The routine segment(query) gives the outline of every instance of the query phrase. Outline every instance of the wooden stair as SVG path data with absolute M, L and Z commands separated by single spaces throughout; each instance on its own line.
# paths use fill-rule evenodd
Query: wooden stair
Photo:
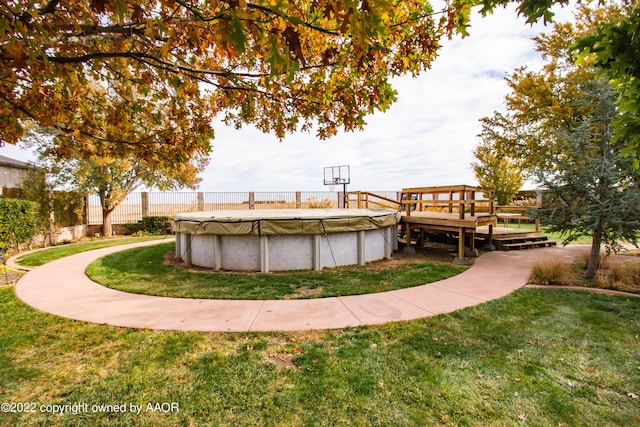
M 518 250 L 536 248 L 555 246 L 558 242 L 547 239 L 549 238 L 541 233 L 526 233 L 528 234 L 508 235 L 504 235 L 493 237 L 493 243 L 497 249 L 503 251 Z

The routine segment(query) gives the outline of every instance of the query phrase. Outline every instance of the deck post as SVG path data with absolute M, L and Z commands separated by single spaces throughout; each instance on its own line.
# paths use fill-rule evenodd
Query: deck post
M 458 245 L 458 257 L 455 258 L 453 262 L 457 265 L 469 265 L 470 263 L 469 259 L 465 257 L 465 231 L 463 227 L 459 228 Z
M 411 236 L 412 232 L 411 225 L 410 223 L 406 223 L 406 245 L 403 251 L 405 253 L 415 253 L 415 249 L 414 247 L 413 249 Z
M 471 202 L 470 215 L 473 216 L 475 215 L 475 191 L 471 191 L 470 194 Z
M 498 248 L 493 244 L 493 232 L 494 226 L 493 224 L 489 224 L 488 229 L 489 227 L 489 231 L 488 240 L 484 248 L 485 249 L 490 251 L 494 251 Z

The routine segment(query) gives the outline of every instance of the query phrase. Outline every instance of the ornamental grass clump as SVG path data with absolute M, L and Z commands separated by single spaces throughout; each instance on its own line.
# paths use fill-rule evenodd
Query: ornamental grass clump
M 576 272 L 572 264 L 565 261 L 551 258 L 536 262 L 533 266 L 530 278 L 531 283 L 538 285 L 548 285 L 563 286 L 575 284 L 577 277 Z
M 572 262 L 567 260 L 545 259 L 534 264 L 530 278 L 530 283 L 537 285 L 574 286 L 580 286 L 591 287 L 636 293 L 640 293 L 640 260 L 635 259 L 627 260 L 602 255 L 598 262 L 598 269 L 593 279 L 589 280 L 584 278 L 584 273 L 587 268 L 588 260 L 588 254 Z
M 596 286 L 602 288 L 636 293 L 640 293 L 640 262 L 636 261 L 629 261 L 625 262 L 611 262 L 607 269 L 599 270 L 596 279 Z

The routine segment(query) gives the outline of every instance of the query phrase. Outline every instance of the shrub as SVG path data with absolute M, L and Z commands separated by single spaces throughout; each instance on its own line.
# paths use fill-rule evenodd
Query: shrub
M 143 227 L 142 223 L 140 222 L 136 222 L 138 223 L 126 223 L 122 225 L 124 235 L 133 235 L 137 233 L 142 231 Z
M 33 237 L 38 231 L 38 212 L 39 204 L 34 202 L 23 200 L 0 197 L 0 242 L 3 251 L 15 245 L 17 250 L 19 244 L 25 242 Z
M 167 234 L 171 232 L 171 221 L 169 216 L 146 216 L 142 218 L 142 231 L 146 233 L 153 234 Z
M 312 197 L 308 199 L 307 203 L 307 207 L 310 208 L 332 208 L 334 205 L 334 201 L 330 199 L 326 199 L 326 198 L 318 201 L 313 197 Z
M 542 285 L 570 285 L 575 283 L 576 279 L 576 274 L 573 264 L 566 261 L 549 258 L 541 261 L 536 262 L 533 266 L 530 281 L 535 284 Z

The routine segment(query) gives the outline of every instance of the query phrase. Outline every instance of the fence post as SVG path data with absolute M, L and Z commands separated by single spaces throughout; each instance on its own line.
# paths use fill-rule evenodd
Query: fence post
M 205 210 L 204 195 L 204 193 L 202 192 L 198 192 L 197 195 L 197 210 L 201 212 Z
M 149 216 L 149 193 L 147 192 L 141 192 L 141 213 L 142 217 Z
M 301 197 L 301 193 L 302 192 L 298 191 L 296 193 L 296 209 L 300 209 L 301 207 L 302 202 Z
M 249 192 L 249 209 L 251 210 L 255 209 L 255 193 L 253 192 Z
M 84 196 L 85 207 L 84 212 L 84 221 L 85 225 L 89 225 L 90 216 L 89 214 L 90 210 L 89 205 L 89 196 L 88 194 Z

